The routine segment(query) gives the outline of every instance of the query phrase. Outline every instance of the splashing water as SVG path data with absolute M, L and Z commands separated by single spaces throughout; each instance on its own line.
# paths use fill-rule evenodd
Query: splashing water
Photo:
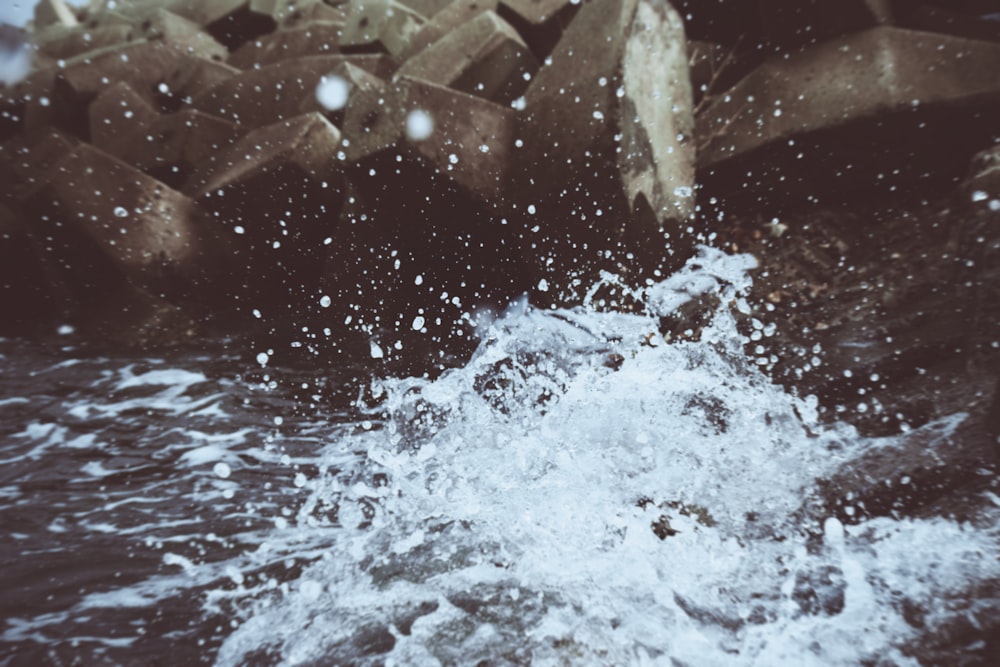
M 910 644 L 963 615 L 998 612 L 996 605 L 977 608 L 975 590 L 999 579 L 997 526 L 975 529 L 942 519 L 874 519 L 850 526 L 803 509 L 815 482 L 865 451 L 892 441 L 861 439 L 851 428 L 819 425 L 813 400 L 797 398 L 770 383 L 746 356 L 737 326 L 752 260 L 705 249 L 678 274 L 636 294 L 644 309 L 636 315 L 584 309 L 541 311 L 522 303 L 491 323 L 472 361 L 437 378 L 379 381 L 357 402 L 366 414 L 333 430 L 312 471 L 295 479 L 309 495 L 281 533 L 265 537 L 257 550 L 278 549 L 292 539 L 311 546 L 313 563 L 287 581 L 232 590 L 239 626 L 222 644 L 217 659 L 219 665 L 283 664 L 795 665 L 917 664 Z M 700 334 L 668 345 L 657 332 L 658 318 L 694 296 L 715 295 L 720 305 Z

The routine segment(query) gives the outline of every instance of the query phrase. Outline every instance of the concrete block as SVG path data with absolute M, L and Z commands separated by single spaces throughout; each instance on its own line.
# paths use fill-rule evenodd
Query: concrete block
M 206 27 L 238 12 L 248 8 L 249 0 L 166 0 L 166 2 L 158 3 L 161 7 L 185 18 L 197 24 L 202 27 Z
M 64 29 L 56 31 L 49 30 L 42 35 L 36 36 L 35 43 L 39 52 L 56 59 L 67 59 L 94 50 L 125 43 L 137 38 L 141 33 L 136 27 L 127 24 L 119 23 L 115 24 L 84 28 Z
M 482 13 L 411 58 L 399 68 L 398 75 L 424 80 L 501 103 L 509 103 L 519 97 L 538 68 L 538 64 L 532 52 L 512 27 L 492 11 Z
M 103 90 L 89 106 L 88 113 L 90 128 L 90 143 L 112 155 L 121 155 L 117 148 L 122 142 L 131 143 L 138 134 L 158 113 L 146 97 L 140 95 L 125 82 L 119 82 Z
M 543 59 L 549 55 L 561 37 L 564 30 L 580 7 L 580 3 L 567 0 L 501 0 L 496 11 L 517 30 L 539 59 Z
M 713 186 L 725 190 L 766 191 L 777 186 L 786 191 L 808 178 L 811 188 L 842 188 L 898 179 L 886 177 L 932 166 L 937 169 L 962 146 L 971 147 L 995 130 L 988 129 L 1000 95 L 1000 44 L 884 26 L 833 40 L 790 56 L 770 59 L 704 109 L 698 118 L 699 168 Z M 748 178 L 744 161 L 764 148 L 772 153 Z M 959 166 L 967 164 L 968 156 L 963 156 Z
M 411 38 L 425 21 L 423 17 L 406 6 L 392 0 L 351 0 L 348 5 L 344 33 L 341 39 L 341 46 L 344 51 L 365 52 L 381 52 L 396 56 L 403 52 Z
M 16 206 L 45 183 L 49 171 L 53 168 L 79 145 L 79 139 L 53 128 L 49 128 L 38 137 L 30 137 L 23 135 L 0 145 L 0 191 L 4 199 Z
M 158 102 L 167 109 L 175 109 L 184 104 L 190 104 L 194 98 L 238 74 L 240 70 L 225 63 L 207 59 L 198 56 L 184 55 L 176 60 L 164 79 L 165 91 L 159 88 Z
M 304 100 L 315 97 L 316 87 L 320 80 L 342 62 L 351 62 L 364 69 L 377 74 L 386 70 L 389 64 L 384 56 L 374 55 L 329 56 L 310 56 L 280 62 L 257 69 L 246 70 L 239 74 L 194 97 L 191 104 L 195 108 L 249 128 L 260 127 L 299 114 Z
M 157 294 L 179 295 L 203 274 L 206 245 L 193 203 L 189 198 L 92 146 L 81 144 L 49 171 L 45 181 L 26 202 L 34 214 L 58 227 L 67 227 L 68 233 L 79 232 L 100 247 L 110 262 L 134 284 Z
M 424 81 L 403 77 L 383 88 L 378 86 L 351 99 L 344 113 L 343 129 L 350 142 L 343 148 L 347 164 L 364 166 L 372 159 L 384 154 L 417 160 L 434 172 L 475 198 L 497 205 L 507 182 L 515 131 L 515 115 L 512 110 L 480 98 Z M 427 122 L 427 133 L 416 131 L 422 120 Z
M 408 43 L 398 55 L 400 60 L 406 60 L 452 32 L 456 28 L 472 20 L 482 13 L 488 11 L 495 11 L 498 7 L 498 0 L 453 0 L 450 4 L 434 14 L 434 16 L 420 26 L 416 33 L 412 35 Z
M 332 55 L 338 54 L 339 44 L 344 28 L 343 23 L 331 22 L 313 22 L 302 27 L 278 31 L 245 44 L 230 55 L 228 62 L 235 67 L 243 69 L 266 66 L 284 60 L 294 59 L 305 56 Z
M 62 0 L 41 0 L 35 5 L 34 14 L 34 23 L 36 27 L 42 27 L 56 24 L 70 27 L 78 25 L 78 20 L 72 9 Z
M 830 38 L 871 28 L 879 25 L 893 23 L 893 12 L 890 0 L 757 0 L 758 10 L 760 14 L 761 37 L 775 47 L 783 51 L 793 49 L 808 44 L 816 44 Z
M 593 267 L 581 248 L 617 247 L 622 254 L 646 252 L 662 257 L 674 252 L 673 262 L 683 261 L 692 243 L 686 232 L 694 207 L 694 159 L 692 97 L 685 36 L 680 17 L 667 2 L 658 0 L 596 0 L 581 7 L 548 62 L 539 71 L 525 94 L 520 169 L 512 192 L 519 193 L 521 207 L 533 204 L 541 213 L 524 223 L 541 228 L 535 237 L 546 249 L 532 253 L 549 285 L 564 287 L 571 273 L 591 271 Z
M 353 118 L 349 126 L 347 119 L 347 108 L 364 109 L 366 113 L 372 112 L 377 114 L 380 106 L 386 102 L 387 82 L 350 61 L 346 60 L 333 67 L 317 86 L 316 95 L 304 98 L 300 107 L 302 113 L 317 111 L 322 113 L 335 125 L 350 136 L 362 137 L 370 131 L 370 125 L 374 117 L 368 119 L 369 125 L 365 125 L 360 118 Z M 320 101 L 320 89 L 327 81 L 334 81 L 345 88 L 347 94 L 344 106 L 330 105 L 339 100 L 328 100 Z M 344 148 L 349 152 L 351 143 Z
M 227 49 L 196 23 L 179 15 L 164 9 L 156 9 L 147 16 L 141 23 L 139 27 L 144 31 L 144 37 L 149 40 L 161 39 L 177 48 L 180 52 L 208 59 L 222 61 L 229 55 Z
M 452 0 L 399 0 L 399 3 L 409 8 L 426 19 L 430 19 L 443 9 L 450 5 Z
M 246 311 L 257 307 L 269 316 L 294 317 L 295 309 L 306 299 L 314 300 L 325 253 L 324 239 L 332 236 L 340 206 L 342 177 L 337 154 L 341 139 L 339 130 L 318 113 L 311 113 L 257 129 L 220 154 L 214 164 L 202 163 L 185 187 L 211 215 L 213 227 L 226 248 L 225 268 L 229 276 L 223 288 L 237 298 L 237 305 Z
M 339 7 L 333 7 L 320 0 L 315 2 L 299 3 L 295 8 L 284 20 L 281 27 L 285 29 L 290 29 L 302 27 L 314 22 L 329 22 L 342 24 L 346 22 L 346 12 Z
M 1000 41 L 1000 21 L 989 19 L 978 12 L 958 11 L 954 8 L 917 4 L 899 7 L 896 23 L 901 27 L 922 31 L 943 33 L 970 39 Z M 994 12 L 1000 11 L 1000 6 L 994 8 Z

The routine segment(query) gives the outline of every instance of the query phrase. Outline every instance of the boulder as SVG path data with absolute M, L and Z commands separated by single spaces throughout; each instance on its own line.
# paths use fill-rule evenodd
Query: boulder
M 810 197 L 823 192 L 880 182 L 889 185 L 927 173 L 964 167 L 972 150 L 994 131 L 991 117 L 1000 98 L 1000 79 L 992 75 L 1000 66 L 1000 45 L 885 26 L 838 38 L 793 55 L 771 58 L 729 90 L 715 97 L 697 117 L 699 179 L 711 195 L 735 192 L 767 198 L 787 194 Z
M 118 82 L 100 93 L 90 105 L 88 112 L 90 127 L 89 135 L 91 144 L 112 155 L 121 157 L 123 149 L 137 140 L 141 140 L 140 133 L 156 116 L 157 112 L 147 98 L 139 94 L 125 82 Z
M 70 27 L 78 25 L 79 22 L 75 14 L 70 7 L 66 4 L 64 0 L 41 0 L 35 5 L 34 14 L 34 23 L 36 27 L 43 27 L 53 25 L 60 25 Z
M 580 7 L 580 3 L 567 0 L 500 0 L 496 11 L 518 31 L 540 61 L 548 56 L 561 37 L 566 27 Z
M 82 29 L 77 27 L 57 30 L 48 30 L 35 38 L 35 43 L 39 53 L 58 59 L 67 59 L 90 51 L 104 48 L 131 41 L 140 35 L 140 30 L 127 23 L 117 23 Z
M 807 44 L 815 44 L 833 37 L 847 34 L 893 22 L 893 11 L 890 0 L 755 0 L 760 14 L 761 37 L 772 46 L 784 52 Z
M 417 32 L 426 19 L 408 7 L 393 0 L 349 0 L 344 30 L 341 40 L 341 48 L 346 52 L 381 52 L 396 56 L 403 52 L 412 36 Z
M 219 155 L 215 163 L 201 162 L 185 188 L 211 216 L 213 229 L 226 249 L 224 265 L 229 276 L 219 287 L 219 293 L 233 295 L 236 308 L 247 314 L 255 307 L 274 315 L 276 308 L 290 317 L 289 327 L 297 321 L 295 314 L 303 299 L 312 299 L 318 286 L 325 249 L 323 240 L 332 235 L 342 199 L 342 176 L 337 154 L 341 141 L 340 131 L 319 113 L 309 113 L 254 130 Z
M 386 154 L 392 159 L 415 159 L 471 196 L 494 206 L 501 206 L 500 199 L 508 180 L 508 169 L 516 163 L 512 156 L 516 118 L 512 110 L 480 98 L 421 80 L 402 77 L 392 84 L 380 88 L 377 82 L 371 83 L 368 91 L 350 99 L 344 114 L 343 128 L 350 141 L 344 150 L 347 163 L 367 165 L 366 159 Z
M 179 298 L 186 296 L 208 267 L 206 260 L 206 242 L 192 202 L 189 198 L 109 155 L 87 144 L 81 144 L 49 171 L 43 184 L 33 192 L 25 205 L 37 218 L 45 221 L 50 236 L 60 236 L 63 231 L 73 237 L 82 236 L 98 247 L 111 264 L 133 284 L 158 295 Z
M 514 29 L 494 12 L 487 11 L 475 17 L 411 58 L 399 68 L 397 74 L 426 81 L 501 103 L 509 103 L 519 97 L 538 68 L 538 64 L 529 48 Z
M 280 62 L 257 69 L 246 70 L 195 96 L 191 104 L 195 108 L 238 124 L 248 129 L 264 126 L 299 114 L 304 100 L 315 97 L 316 88 L 321 79 L 341 63 L 350 62 L 377 75 L 387 70 L 387 62 L 382 55 L 333 55 L 329 56 L 309 56 Z
M 240 70 L 224 63 L 194 55 L 184 55 L 174 61 L 163 82 L 164 86 L 158 87 L 157 100 L 163 109 L 176 110 L 183 104 L 190 104 L 193 99 L 239 73 Z
M 566 289 L 577 275 L 594 271 L 597 249 L 615 248 L 622 255 L 648 251 L 655 255 L 674 254 L 674 261 L 684 261 L 692 244 L 686 231 L 694 208 L 694 161 L 692 96 L 682 20 L 666 1 L 632 0 L 623 3 L 597 0 L 580 8 L 546 65 L 541 68 L 525 94 L 518 176 L 513 187 L 529 230 L 535 228 L 528 254 L 539 275 L 554 290 L 545 297 L 570 296 Z
M 422 24 L 398 55 L 398 59 L 404 61 L 449 34 L 455 29 L 473 19 L 480 14 L 487 11 L 495 11 L 498 7 L 498 0 L 453 0 L 450 4 L 434 14 L 429 20 Z
M 344 27 L 343 22 L 326 22 L 314 21 L 302 27 L 279 31 L 246 43 L 232 54 L 228 60 L 229 64 L 242 69 L 268 65 L 279 61 L 309 56 L 337 54 L 340 40 Z

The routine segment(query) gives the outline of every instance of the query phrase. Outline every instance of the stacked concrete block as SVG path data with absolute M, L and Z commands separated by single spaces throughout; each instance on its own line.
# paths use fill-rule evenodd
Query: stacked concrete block
M 694 158 L 692 96 L 682 19 L 666 2 L 641 0 L 622 3 L 598 0 L 584 6 L 570 24 L 547 65 L 540 70 L 525 94 L 523 150 L 518 154 L 525 164 L 514 187 L 523 207 L 541 211 L 536 218 L 527 217 L 528 228 L 540 225 L 543 231 L 526 251 L 535 261 L 539 275 L 557 293 L 569 294 L 572 281 L 593 271 L 592 249 L 610 245 L 624 255 L 653 247 L 661 256 L 676 251 L 678 261 L 687 256 L 691 242 L 686 233 L 694 207 Z
M 229 64 L 242 69 L 258 68 L 284 60 L 294 59 L 299 57 L 317 55 L 327 55 L 339 53 L 339 46 L 344 27 L 343 22 L 323 21 L 315 21 L 303 26 L 275 32 L 245 44 L 229 56 Z
M 341 42 L 342 48 L 354 51 L 368 51 L 383 52 L 395 56 L 403 52 L 414 34 L 418 31 L 425 18 L 407 6 L 392 0 L 352 0 L 348 5 L 344 31 Z
M 509 103 L 521 95 L 539 65 L 525 42 L 510 25 L 493 12 L 484 12 L 412 57 L 398 70 L 398 74 L 424 80 L 501 103 Z
M 772 191 L 848 189 L 879 180 L 894 182 L 921 174 L 931 164 L 958 156 L 964 166 L 966 159 L 955 149 L 986 140 L 996 127 L 989 116 L 996 113 L 1000 90 L 1000 44 L 883 26 L 831 40 L 796 54 L 772 58 L 708 104 L 698 118 L 697 132 L 702 180 L 722 192 L 739 190 L 769 196 Z M 949 137 L 939 132 L 945 124 L 952 129 Z M 751 183 L 746 170 L 755 173 Z

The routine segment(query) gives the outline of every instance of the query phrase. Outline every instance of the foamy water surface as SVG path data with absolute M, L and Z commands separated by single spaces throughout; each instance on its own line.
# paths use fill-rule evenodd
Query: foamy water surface
M 540 311 L 522 302 L 481 330 L 483 343 L 468 364 L 429 379 L 371 380 L 368 374 L 254 368 L 219 347 L 162 359 L 87 358 L 8 341 L 2 344 L 0 510 L 4 565 L 0 665 L 80 664 L 358 665 L 916 665 L 926 639 L 960 621 L 974 627 L 998 615 L 1000 498 L 986 521 L 973 527 L 944 519 L 876 518 L 851 525 L 802 509 L 816 482 L 869 449 L 893 442 L 861 438 L 848 426 L 819 424 L 814 399 L 796 397 L 768 382 L 737 330 L 750 260 L 706 250 L 683 271 L 636 294 L 643 306 L 633 315 L 587 309 Z M 657 332 L 658 318 L 689 297 L 708 292 L 719 296 L 714 320 L 698 335 L 668 345 Z M 982 639 L 973 633 L 953 654 L 986 665 Z M 927 428 L 952 429 L 961 414 Z

